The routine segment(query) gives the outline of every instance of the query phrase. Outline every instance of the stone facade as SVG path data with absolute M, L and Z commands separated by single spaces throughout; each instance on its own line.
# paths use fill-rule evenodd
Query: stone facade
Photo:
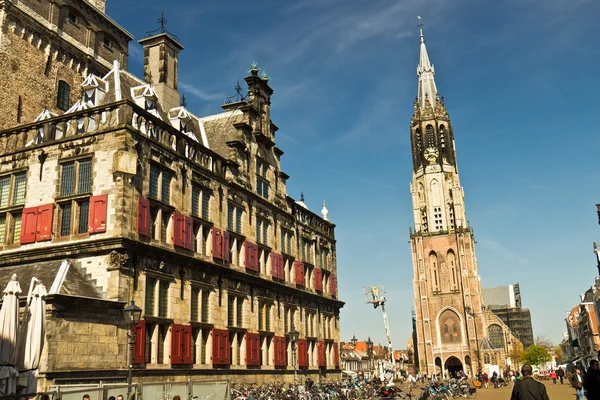
M 54 112 L 61 112 L 69 108 L 60 106 L 57 96 L 60 85 L 66 84 L 71 89 L 67 95 L 67 104 L 73 104 L 79 95 L 79 89 L 84 77 L 91 73 L 102 75 L 109 71 L 114 60 L 118 61 L 126 68 L 128 53 L 128 43 L 133 37 L 103 13 L 103 0 L 95 0 L 95 7 L 86 1 L 62 0 L 56 1 L 40 0 L 1 0 L 0 5 L 0 63 L 3 67 L 0 71 L 0 129 L 4 129 L 32 121 L 45 107 Z
M 417 71 L 419 78 L 419 89 L 411 122 L 411 138 L 413 161 L 413 177 L 411 188 L 415 226 L 410 233 L 414 272 L 416 351 L 420 373 L 439 373 L 445 374 L 463 370 L 468 374 L 473 374 L 491 360 L 502 369 L 506 367 L 509 350 L 506 344 L 519 342 L 505 324 L 484 306 L 476 256 L 474 234 L 467 221 L 463 190 L 459 178 L 452 125 L 443 99 L 439 97 L 434 80 L 434 69 L 429 60 L 422 32 L 420 61 Z M 490 328 L 495 339 L 490 343 Z
M 277 127 L 270 117 L 272 88 L 254 65 L 246 81 L 248 92 L 226 105 L 223 113 L 199 118 L 178 104 L 173 108 L 173 97 L 177 95 L 177 62 L 170 62 L 166 70 L 150 64 L 144 70 L 155 68 L 164 74 L 145 81 L 126 72 L 117 58 L 103 73 L 94 74 L 89 66 L 72 75 L 72 100 L 64 113 L 53 108 L 54 96 L 22 100 L 32 108 L 19 126 L 0 131 L 0 270 L 22 276 L 46 274 L 43 283 L 54 288 L 49 293 L 46 344 L 41 362 L 39 388 L 46 389 L 54 385 L 108 379 L 122 383 L 127 374 L 128 340 L 122 308 L 132 300 L 143 309 L 142 321 L 134 327 L 134 382 L 183 381 L 189 379 L 231 379 L 237 382 L 293 381 L 294 357 L 288 333 L 293 327 L 300 332 L 296 363 L 301 373 L 322 380 L 339 375 L 339 312 L 344 303 L 338 299 L 335 224 L 286 195 L 286 175 L 279 164 L 283 152 L 275 144 Z M 164 46 L 184 47 L 163 33 L 144 43 L 151 55 Z M 39 56 L 20 72 L 36 79 Z M 84 1 L 76 12 L 99 12 Z M 9 114 L 10 106 L 0 100 L 2 117 Z M 32 45 L 17 35 L 9 37 L 24 46 Z M 19 50 L 9 46 L 3 56 L 12 57 Z M 22 2 L 3 2 L 14 11 Z M 2 40 L 16 33 L 3 29 Z M 15 87 L 2 94 L 15 97 Z

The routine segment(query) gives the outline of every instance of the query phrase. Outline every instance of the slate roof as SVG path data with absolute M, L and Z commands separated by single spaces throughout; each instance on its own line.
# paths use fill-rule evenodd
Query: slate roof
M 234 110 L 202 118 L 199 120 L 206 135 L 210 148 L 218 154 L 225 158 L 229 157 L 230 148 L 227 144 L 227 142 L 235 140 L 237 137 L 237 131 L 233 124 L 244 122 L 244 116 L 242 110 Z
M 38 278 L 49 292 L 64 259 L 17 266 L 4 267 L 0 268 L 0 288 L 3 289 L 9 282 L 13 274 L 16 274 L 22 290 L 21 297 L 26 297 L 32 277 Z M 57 294 L 98 299 L 103 299 L 103 295 L 83 273 L 80 268 L 79 262 L 75 260 L 68 260 L 71 265 L 68 271 L 65 279 Z

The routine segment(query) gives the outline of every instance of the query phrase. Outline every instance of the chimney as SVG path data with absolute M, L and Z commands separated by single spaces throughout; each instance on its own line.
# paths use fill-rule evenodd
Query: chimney
M 138 41 L 144 47 L 144 80 L 150 82 L 156 93 L 163 110 L 167 111 L 173 108 L 180 106 L 180 95 L 178 91 L 178 54 L 184 47 L 170 35 L 164 32 Z

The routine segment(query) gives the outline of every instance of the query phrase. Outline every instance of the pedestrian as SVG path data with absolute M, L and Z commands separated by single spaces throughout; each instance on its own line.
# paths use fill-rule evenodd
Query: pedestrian
M 559 367 L 556 373 L 560 381 L 561 386 L 563 383 L 564 378 L 565 374 L 564 369 L 563 371 L 562 367 Z
M 598 360 L 591 360 L 590 367 L 585 375 L 583 383 L 583 387 L 585 388 L 586 394 L 587 399 L 591 400 L 595 400 L 600 399 L 600 365 Z
M 532 376 L 533 370 L 529 364 L 524 364 L 521 369 L 523 379 L 515 384 L 510 400 L 550 400 L 547 394 L 545 385 L 534 380 Z
M 583 384 L 583 380 L 579 369 L 576 369 L 570 376 L 569 380 L 571 384 L 576 390 L 576 400 L 584 400 Z
M 557 380 L 557 376 L 556 371 L 552 370 L 550 373 L 550 377 L 552 380 L 554 385 L 555 383 L 556 385 Z
M 89 394 L 84 394 L 82 400 L 90 400 L 90 398 Z

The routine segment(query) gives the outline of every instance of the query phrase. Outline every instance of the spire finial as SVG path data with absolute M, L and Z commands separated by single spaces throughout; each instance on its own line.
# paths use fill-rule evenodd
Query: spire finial
M 300 201 L 303 202 L 305 201 L 303 200 L 305 200 L 303 191 L 301 192 Z
M 187 106 L 187 102 L 184 94 L 182 92 L 182 95 L 180 101 L 180 106 L 184 107 L 185 109 Z
M 425 43 L 425 42 L 422 29 L 423 25 L 421 16 L 417 16 L 418 21 L 418 25 L 420 34 L 420 41 L 421 43 Z
M 326 207 L 326 203 L 324 198 L 323 201 L 323 207 L 321 211 L 321 213 L 323 217 L 324 220 L 328 221 L 328 214 L 329 212 L 327 208 Z

